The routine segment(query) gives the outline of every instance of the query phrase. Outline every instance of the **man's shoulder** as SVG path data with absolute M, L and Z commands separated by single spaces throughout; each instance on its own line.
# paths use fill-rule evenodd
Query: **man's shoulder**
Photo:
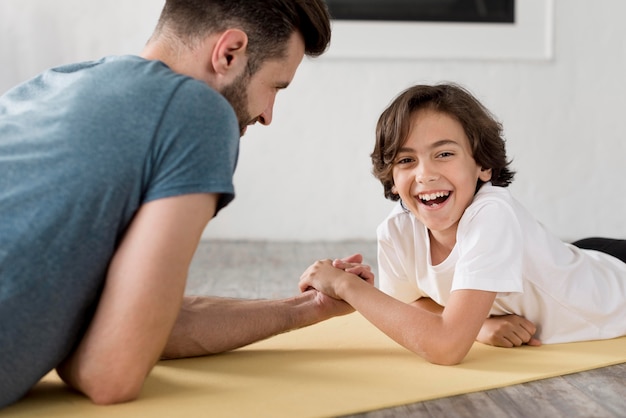
M 141 57 L 132 55 L 108 56 L 95 61 L 87 61 L 56 67 L 50 70 L 51 79 L 57 76 L 59 82 L 63 83 L 74 84 L 74 87 L 93 90 L 97 94 L 138 99 L 146 98 L 153 99 L 157 96 L 169 97 L 183 85 L 187 87 L 187 91 L 196 91 L 214 100 L 221 95 L 205 83 L 174 71 L 161 61 L 145 59 Z
M 124 56 L 114 56 L 106 57 L 98 61 L 76 64 L 68 68 L 84 72 L 85 79 L 92 84 L 91 88 L 102 90 L 103 94 L 109 92 L 118 97 L 125 97 L 139 100 L 144 99 L 152 100 L 159 97 L 168 98 L 183 85 L 188 85 L 195 90 L 210 95 L 216 93 L 207 85 L 199 81 L 173 71 L 161 61 L 153 60 L 147 60 L 137 56 L 128 55 Z
M 230 116 L 234 120 L 236 120 L 233 109 L 226 99 L 216 90 L 204 82 L 174 71 L 161 61 L 149 60 L 134 56 L 125 56 L 123 57 L 112 57 L 107 60 L 112 64 L 114 74 L 124 73 L 128 77 L 123 86 L 118 91 L 118 95 L 128 98 L 132 101 L 137 101 L 149 108 L 149 102 L 163 103 L 171 111 L 177 113 L 182 117 L 206 119 L 208 113 L 215 115 L 220 119 L 224 119 Z
M 84 102 L 84 106 L 91 107 L 95 106 L 123 121 L 127 117 L 132 118 L 134 124 L 146 119 L 151 121 L 162 120 L 165 114 L 172 114 L 176 121 L 195 122 L 204 125 L 208 123 L 212 125 L 214 121 L 207 120 L 207 115 L 218 115 L 222 121 L 231 119 L 237 123 L 231 106 L 221 94 L 205 83 L 174 71 L 161 61 L 144 59 L 138 56 L 127 55 L 106 57 L 96 61 L 75 64 L 54 69 L 58 72 L 75 73 L 68 78 L 75 79 L 70 93 L 76 96 L 73 104 Z

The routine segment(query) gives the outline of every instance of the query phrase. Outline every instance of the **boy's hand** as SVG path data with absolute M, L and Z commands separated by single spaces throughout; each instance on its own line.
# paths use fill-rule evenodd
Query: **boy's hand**
M 332 264 L 334 267 L 356 275 L 360 277 L 369 283 L 373 285 L 375 277 L 371 271 L 371 267 L 368 265 L 362 264 L 362 256 L 359 254 L 354 254 L 354 255 L 341 259 L 335 259 Z
M 490 345 L 507 348 L 518 347 L 524 344 L 532 346 L 540 346 L 541 342 L 537 339 L 533 337 L 536 332 L 536 328 L 534 324 L 525 318 L 520 316 L 511 314 L 512 315 L 496 316 L 490 317 L 486 319 L 476 339 L 479 342 Z
M 337 287 L 341 279 L 345 279 L 346 276 L 351 276 L 357 279 L 359 278 L 349 274 L 342 270 L 332 266 L 333 260 L 326 259 L 317 261 L 307 268 L 300 278 L 299 287 L 302 293 L 303 292 L 313 289 L 333 298 L 341 300 L 341 297 L 337 293 L 336 285 Z
M 300 279 L 299 288 L 303 292 L 314 289 L 332 298 L 340 300 L 342 299 L 338 294 L 338 290 L 344 280 L 363 280 L 370 284 L 374 284 L 374 276 L 369 266 L 361 264 L 362 258 L 361 254 L 356 254 L 342 259 L 331 260 L 329 259 L 317 261 L 305 270 Z

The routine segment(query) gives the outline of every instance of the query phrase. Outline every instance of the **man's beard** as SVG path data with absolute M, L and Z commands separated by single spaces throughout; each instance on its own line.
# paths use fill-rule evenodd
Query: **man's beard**
M 240 135 L 243 135 L 248 125 L 252 123 L 253 121 L 247 109 L 248 105 L 248 100 L 247 89 L 250 78 L 247 69 L 243 73 L 231 83 L 223 88 L 220 93 L 226 98 L 233 108 L 236 114 L 239 123 Z

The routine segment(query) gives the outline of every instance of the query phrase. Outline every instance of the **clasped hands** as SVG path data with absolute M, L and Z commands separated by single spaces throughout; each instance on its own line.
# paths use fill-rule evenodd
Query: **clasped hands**
M 341 287 L 351 280 L 359 280 L 374 285 L 374 276 L 369 265 L 362 264 L 363 258 L 359 253 L 342 259 L 331 260 L 327 259 L 317 261 L 306 269 L 300 278 L 299 287 L 302 292 L 312 289 L 314 289 L 328 296 L 338 300 L 344 300 L 340 295 L 341 291 Z

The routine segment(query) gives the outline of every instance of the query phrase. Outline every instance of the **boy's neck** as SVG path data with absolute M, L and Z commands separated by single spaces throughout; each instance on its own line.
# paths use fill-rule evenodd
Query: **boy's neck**
M 432 265 L 437 265 L 443 262 L 449 256 L 453 249 L 456 244 L 456 234 L 440 234 L 429 230 L 430 250 L 431 254 L 431 261 Z

